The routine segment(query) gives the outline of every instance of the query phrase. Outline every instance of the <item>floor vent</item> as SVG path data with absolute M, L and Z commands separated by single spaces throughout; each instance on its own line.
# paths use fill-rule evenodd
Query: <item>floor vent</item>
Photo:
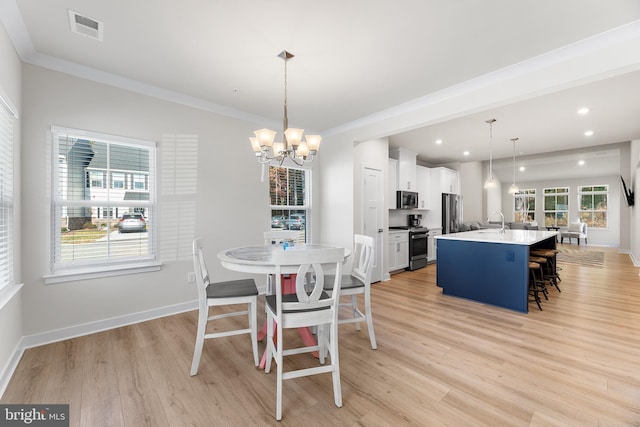
M 101 41 L 103 40 L 103 23 L 97 20 L 70 10 L 69 11 L 70 28 L 73 33 L 79 34 Z

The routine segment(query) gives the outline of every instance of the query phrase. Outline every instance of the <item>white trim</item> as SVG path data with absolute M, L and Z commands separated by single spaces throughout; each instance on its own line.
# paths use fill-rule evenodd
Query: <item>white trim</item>
M 22 288 L 23 284 L 11 284 L 6 286 L 0 290 L 0 310 L 16 295 L 21 288 Z
M 61 341 L 130 325 L 194 310 L 198 309 L 198 301 L 194 300 L 187 302 L 153 309 L 112 318 L 96 321 L 32 335 L 23 337 L 23 344 L 25 349 Z
M 187 302 L 163 307 L 103 320 L 83 324 L 55 330 L 33 335 L 23 336 L 14 350 L 12 355 L 4 369 L 0 375 L 0 398 L 1 398 L 25 350 L 30 348 L 74 338 L 143 322 L 155 319 L 198 309 L 198 301 L 195 300 Z
M 17 109 L 15 106 L 4 93 L 0 87 L 0 106 L 4 106 L 12 117 L 16 120 L 18 118 Z
M 110 134 L 79 129 L 62 127 L 54 125 L 51 125 L 50 131 L 54 134 L 89 139 L 93 141 L 98 141 L 108 143 L 114 143 L 131 145 L 137 147 L 142 146 L 157 147 L 157 142 L 155 141 Z
M 21 359 L 25 349 L 23 342 L 24 340 L 23 336 L 19 341 L 3 369 L 0 373 L 0 399 L 1 399 L 5 391 L 18 364 Z
M 153 262 L 142 263 L 127 265 L 114 265 L 112 264 L 101 267 L 93 267 L 89 269 L 60 271 L 43 277 L 45 284 L 51 284 L 67 282 L 100 278 L 158 271 L 162 269 L 162 263 Z

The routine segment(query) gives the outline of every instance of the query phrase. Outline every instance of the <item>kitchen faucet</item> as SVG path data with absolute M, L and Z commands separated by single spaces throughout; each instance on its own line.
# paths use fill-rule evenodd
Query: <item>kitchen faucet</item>
M 503 234 L 505 233 L 505 229 L 504 216 L 501 212 L 494 211 L 488 216 L 487 221 L 488 222 L 489 222 L 491 217 L 495 214 L 499 214 L 501 218 L 502 223 L 501 226 L 500 233 Z

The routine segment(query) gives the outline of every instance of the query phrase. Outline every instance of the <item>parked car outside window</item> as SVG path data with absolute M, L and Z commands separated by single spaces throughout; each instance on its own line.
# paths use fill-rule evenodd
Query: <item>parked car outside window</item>
M 146 232 L 146 221 L 141 213 L 124 213 L 118 222 L 118 229 L 120 233 L 131 232 Z
M 272 216 L 271 224 L 271 228 L 284 228 L 285 224 L 285 217 L 283 216 Z
M 287 220 L 286 221 L 287 227 L 288 229 L 297 230 L 301 230 L 305 228 L 305 218 L 304 214 L 291 214 Z

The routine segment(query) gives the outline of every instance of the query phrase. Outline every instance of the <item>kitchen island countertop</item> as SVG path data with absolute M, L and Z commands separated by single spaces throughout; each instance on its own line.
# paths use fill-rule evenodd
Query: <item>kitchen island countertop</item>
M 540 242 L 557 235 L 558 231 L 526 230 L 512 230 L 508 229 L 501 233 L 499 229 L 482 229 L 463 232 L 433 236 L 438 240 L 456 240 L 482 242 L 525 245 L 532 245 Z

